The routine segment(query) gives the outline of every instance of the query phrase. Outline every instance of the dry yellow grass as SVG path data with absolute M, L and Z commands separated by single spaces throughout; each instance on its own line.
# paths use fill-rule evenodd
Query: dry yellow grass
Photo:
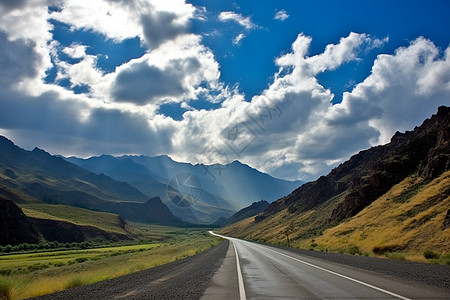
M 415 176 L 409 177 L 393 187 L 386 193 L 356 215 L 330 228 L 325 222 L 327 218 L 324 212 L 337 203 L 332 199 L 313 210 L 297 214 L 289 214 L 286 209 L 257 223 L 254 222 L 254 217 L 226 227 L 220 231 L 233 236 L 276 244 L 286 244 L 285 230 L 291 227 L 295 230 L 290 234 L 291 246 L 301 248 L 313 248 L 325 251 L 331 251 L 348 252 L 352 247 L 367 255 L 375 255 L 373 251 L 375 247 L 390 249 L 401 253 L 396 256 L 400 258 L 421 261 L 427 261 L 423 256 L 424 249 L 430 249 L 440 254 L 450 254 L 450 228 L 443 229 L 443 223 L 447 212 L 450 208 L 450 170 L 427 184 L 422 179 Z M 344 195 L 340 195 L 334 200 L 338 201 Z
M 450 197 L 448 193 L 450 186 L 450 171 L 424 186 L 415 195 L 401 203 L 394 200 L 414 185 L 419 183 L 420 179 L 412 177 L 407 178 L 352 218 L 336 226 L 325 231 L 323 235 L 316 238 L 315 241 L 321 249 L 347 249 L 352 246 L 358 246 L 362 252 L 371 253 L 375 247 L 395 246 L 400 251 L 404 252 L 411 257 L 420 257 L 425 249 L 431 249 L 440 253 L 450 253 L 450 230 L 442 227 L 447 210 L 450 209 Z M 309 241 L 299 241 L 299 245 L 305 245 Z M 432 202 L 439 197 L 439 201 Z

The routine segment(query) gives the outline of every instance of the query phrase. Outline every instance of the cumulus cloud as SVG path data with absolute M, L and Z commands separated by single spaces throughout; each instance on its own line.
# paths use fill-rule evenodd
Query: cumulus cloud
M 26 4 L 27 0 L 4 0 L 0 2 L 0 7 L 2 7 L 8 11 L 10 10 L 17 9 L 22 7 Z
M 134 63 L 129 65 L 117 75 L 111 92 L 114 99 L 124 102 L 132 102 L 138 104 L 142 104 L 153 101 L 162 97 L 176 97 L 181 95 L 186 91 L 182 85 L 182 79 L 185 75 L 184 70 L 175 64 L 165 69 L 159 69 L 158 67 L 149 65 L 145 62 Z M 191 68 L 198 69 L 199 63 L 193 59 Z
M 111 84 L 111 97 L 120 102 L 130 102 L 139 105 L 153 103 L 193 101 L 201 94 L 212 92 L 216 90 L 220 90 L 222 86 L 219 81 L 219 67 L 212 52 L 201 44 L 198 37 L 187 36 L 183 39 L 176 39 L 145 55 L 122 66 L 116 70 L 116 75 Z
M 388 38 L 378 39 L 366 34 L 351 33 L 334 44 L 327 45 L 322 53 L 309 55 L 312 38 L 299 33 L 290 50 L 274 60 L 278 70 L 267 90 L 247 100 L 237 87 L 231 88 L 220 81 L 220 67 L 212 51 L 203 45 L 201 37 L 189 32 L 189 21 L 197 15 L 194 7 L 181 0 L 161 1 L 119 0 L 99 1 L 61 1 L 61 10 L 50 12 L 45 1 L 35 6 L 2 2 L 0 9 L 4 15 L 0 20 L 0 69 L 0 130 L 21 145 L 32 147 L 37 145 L 54 153 L 83 156 L 102 153 L 119 154 L 131 153 L 152 155 L 167 154 L 184 161 L 209 163 L 226 162 L 238 159 L 259 169 L 284 178 L 314 179 L 359 150 L 388 141 L 395 131 L 411 129 L 433 113 L 440 104 L 449 104 L 450 88 L 450 47 L 443 52 L 430 41 L 421 37 L 390 54 L 379 55 L 374 62 L 371 74 L 350 92 L 344 93 L 342 103 L 333 104 L 331 91 L 323 87 L 316 78 L 319 73 L 340 68 L 344 64 L 362 59 L 367 52 L 388 42 Z M 86 53 L 86 46 L 76 43 L 62 49 L 52 37 L 49 19 L 59 20 L 74 29 L 93 30 L 118 43 L 128 38 L 137 36 L 149 47 L 142 56 L 124 63 L 106 75 L 97 66 L 97 57 Z M 224 22 L 237 22 L 243 31 L 234 39 L 238 45 L 249 31 L 258 28 L 249 18 L 233 12 L 222 12 L 218 18 Z M 76 96 L 69 88 L 43 82 L 50 67 L 58 67 L 57 80 L 68 79 L 72 86 L 87 86 L 89 91 Z M 161 104 L 175 102 L 187 110 L 178 121 L 158 113 Z M 215 109 L 196 109 L 192 102 L 199 99 L 215 102 Z M 60 50 L 73 59 L 62 61 L 54 54 Z
M 134 0 L 126 1 L 118 0 L 92 1 L 86 0 L 72 1 L 66 0 L 63 5 L 63 9 L 52 13 L 51 17 L 56 20 L 71 25 L 73 29 L 90 29 L 118 42 L 138 36 L 147 44 L 149 48 L 154 49 L 163 43 L 186 33 L 190 24 L 190 19 L 194 17 L 196 9 L 191 5 L 179 0 L 161 1 L 146 1 Z
M 278 11 L 277 11 L 274 16 L 274 18 L 275 20 L 284 21 L 288 18 L 289 18 L 289 14 L 283 9 Z
M 403 131 L 409 130 L 418 125 L 427 117 L 434 113 L 439 105 L 449 105 L 448 97 L 450 93 L 450 48 L 446 49 L 442 58 L 439 50 L 430 40 L 420 37 L 407 46 L 397 49 L 394 55 L 380 54 L 372 67 L 372 74 L 361 83 L 350 93 L 345 93 L 342 102 L 334 107 L 330 115 L 333 121 L 341 120 L 345 118 L 354 118 L 359 115 L 364 116 L 372 127 L 376 128 L 380 134 L 378 139 L 373 140 L 372 144 L 386 143 L 397 130 Z
M 176 22 L 177 18 L 177 14 L 166 12 L 161 12 L 151 15 L 145 15 L 141 16 L 141 22 L 143 26 L 143 32 L 146 40 L 150 48 L 156 48 L 164 42 L 173 39 L 177 36 L 187 32 L 186 24 L 180 24 Z
M 36 43 L 29 40 L 21 40 L 9 41 L 6 34 L 4 32 L 0 32 L 0 49 L 1 53 L 0 58 L 0 69 L 2 70 L 0 74 L 0 86 L 9 86 L 17 83 L 21 81 L 25 78 L 33 78 L 38 74 L 37 67 L 39 66 L 41 59 L 40 55 L 35 51 Z

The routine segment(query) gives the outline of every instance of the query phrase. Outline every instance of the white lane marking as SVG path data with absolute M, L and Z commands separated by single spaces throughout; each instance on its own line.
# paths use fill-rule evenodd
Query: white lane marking
M 246 300 L 246 295 L 245 288 L 243 280 L 242 272 L 240 266 L 239 258 L 237 250 L 237 248 L 231 238 L 221 235 L 217 234 L 212 231 L 209 231 L 210 234 L 216 236 L 229 240 L 232 244 L 235 252 L 236 262 L 237 268 L 238 282 L 239 288 L 240 300 Z
M 274 250 L 270 248 L 258 245 L 259 246 L 266 249 L 299 262 L 306 265 L 313 267 L 320 270 L 340 277 L 368 287 L 379 291 L 400 299 L 406 300 L 410 300 L 412 299 L 397 294 L 381 288 L 353 278 L 333 271 L 324 268 L 307 262 Z
M 239 285 L 239 289 L 240 299 L 242 300 L 246 300 L 246 294 L 244 285 L 243 278 L 240 266 L 239 258 L 237 250 L 237 248 L 234 243 L 235 242 L 231 241 L 233 245 L 235 252 L 237 268 L 238 278 Z

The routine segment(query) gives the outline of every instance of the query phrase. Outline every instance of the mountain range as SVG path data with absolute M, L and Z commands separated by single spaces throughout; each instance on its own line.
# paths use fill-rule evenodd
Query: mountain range
M 70 162 L 98 174 L 104 174 L 116 180 L 125 182 L 138 189 L 149 197 L 159 197 L 176 216 L 187 222 L 209 224 L 214 222 L 221 218 L 227 218 L 240 209 L 262 199 L 271 202 L 287 194 L 302 184 L 300 181 L 288 181 L 275 178 L 237 161 L 225 165 L 217 164 L 212 165 L 181 163 L 173 161 L 169 156 L 150 157 L 146 156 L 127 156 L 115 157 L 107 155 L 102 156 L 83 159 L 71 157 L 65 159 Z M 188 189 L 184 191 L 182 186 L 174 187 L 173 185 L 187 179 L 191 180 L 190 184 L 184 185 Z M 182 198 L 189 198 L 188 201 L 176 201 Z
M 116 157 L 104 155 L 87 159 L 67 158 L 51 155 L 42 149 L 36 148 L 30 151 L 19 148 L 11 141 L 4 137 L 0 137 L 0 196 L 18 203 L 28 204 L 33 203 L 64 204 L 99 211 L 118 213 L 124 219 L 133 221 L 172 224 L 184 224 L 188 222 L 198 224 L 210 224 L 222 217 L 228 217 L 240 209 L 255 201 L 262 199 L 273 201 L 297 187 L 301 182 L 290 182 L 271 177 L 237 161 L 226 165 L 196 165 L 175 162 L 168 156 L 151 157 L 143 156 L 128 156 Z M 211 176 L 219 167 L 221 172 Z
M 406 251 L 413 252 L 428 247 L 447 254 L 450 250 L 450 167 L 450 107 L 441 106 L 435 115 L 424 121 L 422 125 L 404 133 L 397 132 L 388 144 L 374 147 L 360 152 L 332 170 L 329 174 L 311 182 L 305 183 L 288 195 L 273 202 L 258 215 L 244 220 L 223 229 L 223 233 L 245 238 L 278 244 L 285 244 L 289 234 L 291 245 L 302 247 L 318 247 L 324 250 L 335 248 L 362 249 L 367 252 Z

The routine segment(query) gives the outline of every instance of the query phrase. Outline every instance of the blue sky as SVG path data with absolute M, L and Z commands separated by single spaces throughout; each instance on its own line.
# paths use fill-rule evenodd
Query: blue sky
M 78 156 L 136 154 L 154 155 L 167 154 L 177 160 L 195 163 L 227 163 L 236 159 L 275 176 L 288 179 L 314 180 L 362 149 L 388 142 L 393 133 L 412 129 L 437 110 L 438 105 L 450 105 L 449 1 L 313 1 L 95 0 L 39 0 L 31 1 L 1 1 L 0 40 L 0 132 L 25 148 L 41 147 L 52 153 Z

